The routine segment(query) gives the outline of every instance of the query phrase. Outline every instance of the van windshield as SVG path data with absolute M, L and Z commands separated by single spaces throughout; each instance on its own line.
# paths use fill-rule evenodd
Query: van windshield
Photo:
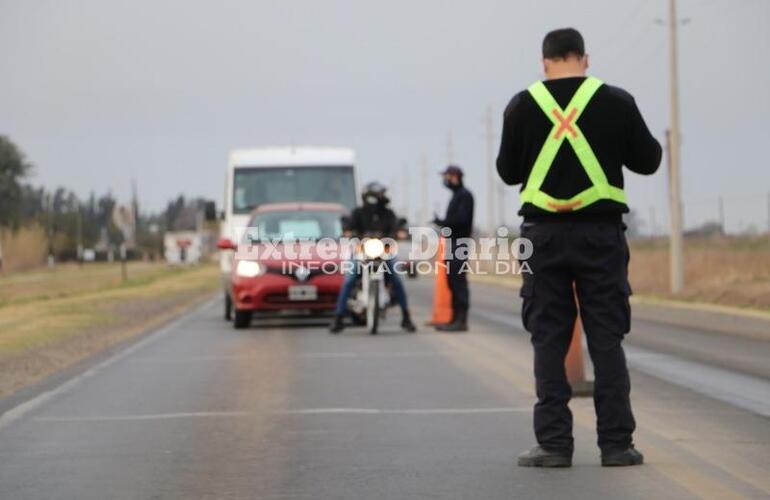
M 260 205 L 268 203 L 299 202 L 328 202 L 341 204 L 349 210 L 355 209 L 356 199 L 353 166 L 339 166 L 299 167 L 236 167 L 234 174 L 233 199 L 233 212 L 237 214 L 248 213 Z
M 341 214 L 337 211 L 319 211 L 297 210 L 295 211 L 274 211 L 256 214 L 249 223 L 248 229 L 244 236 L 245 241 L 255 242 L 259 241 L 318 240 L 324 238 L 339 239 L 342 233 L 342 222 Z

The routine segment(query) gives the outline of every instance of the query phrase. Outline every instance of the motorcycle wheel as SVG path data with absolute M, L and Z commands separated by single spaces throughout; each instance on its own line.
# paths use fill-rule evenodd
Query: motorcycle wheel
M 378 283 L 372 280 L 369 284 L 369 290 L 367 296 L 366 319 L 366 324 L 370 334 L 372 335 L 376 335 L 378 330 L 379 316 L 379 292 Z

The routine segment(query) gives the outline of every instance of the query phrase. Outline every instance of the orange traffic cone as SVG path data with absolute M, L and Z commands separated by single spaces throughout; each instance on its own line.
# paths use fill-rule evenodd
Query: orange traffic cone
M 565 369 L 568 381 L 572 389 L 573 397 L 591 397 L 593 394 L 593 382 L 586 379 L 582 345 L 582 331 L 579 313 L 573 330 L 573 334 L 565 361 Z M 577 296 L 575 298 L 577 304 Z
M 440 237 L 435 265 L 436 269 L 434 285 L 433 312 L 431 320 L 427 324 L 431 326 L 450 323 L 452 320 L 452 304 L 451 291 L 449 287 L 446 271 L 447 264 L 444 260 L 445 240 Z

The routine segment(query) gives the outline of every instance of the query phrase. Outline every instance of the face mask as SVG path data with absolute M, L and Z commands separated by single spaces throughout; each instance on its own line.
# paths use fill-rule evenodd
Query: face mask
M 452 187 L 452 185 L 449 180 L 445 178 L 444 180 L 443 178 L 443 185 L 446 187 L 451 189 Z
M 365 197 L 365 202 L 368 204 L 372 205 L 378 203 L 379 200 L 378 197 L 371 195 Z

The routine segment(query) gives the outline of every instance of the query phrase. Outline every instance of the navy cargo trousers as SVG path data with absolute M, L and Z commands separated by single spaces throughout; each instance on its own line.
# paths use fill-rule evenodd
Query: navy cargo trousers
M 621 343 L 625 334 L 630 331 L 630 289 L 627 272 L 629 252 L 624 233 L 625 227 L 621 222 L 524 222 L 520 235 L 533 243 L 533 254 L 526 261 L 532 273 L 524 273 L 521 291 L 523 325 L 530 334 L 533 347 L 537 400 L 534 409 L 534 430 L 538 443 L 545 449 L 572 453 L 574 447 L 572 432 L 572 415 L 568 405 L 571 395 L 564 364 L 579 309 L 589 351 L 594 367 L 594 402 L 597 419 L 598 444 L 603 453 L 624 449 L 631 445 L 635 422 L 630 403 L 630 381 L 624 352 Z

